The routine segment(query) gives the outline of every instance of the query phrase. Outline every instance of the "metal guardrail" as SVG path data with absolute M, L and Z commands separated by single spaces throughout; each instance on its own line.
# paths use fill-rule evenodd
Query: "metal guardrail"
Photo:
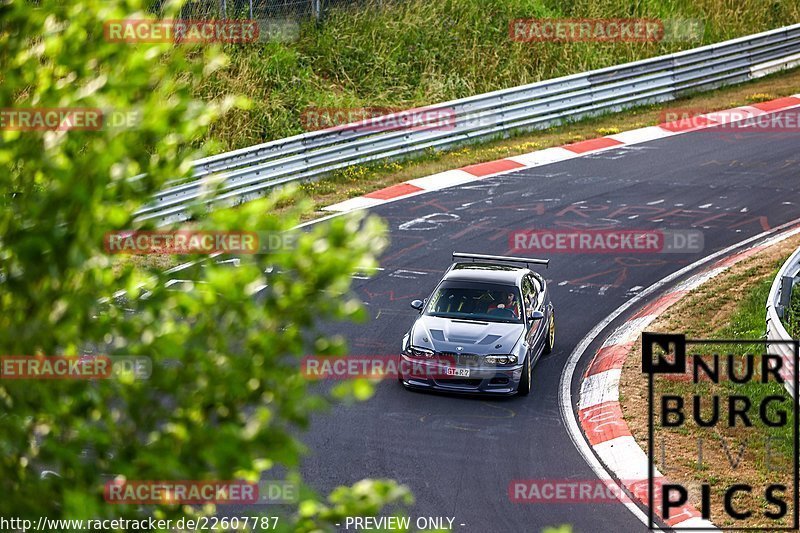
M 800 282 L 800 248 L 798 248 L 781 267 L 772 284 L 766 304 L 766 339 L 771 340 L 793 340 L 782 323 L 786 311 L 790 306 L 793 284 Z M 781 374 L 785 381 L 785 387 L 794 398 L 795 394 L 793 383 L 794 363 L 793 349 L 791 345 L 780 343 L 768 344 L 769 353 L 783 356 L 785 374 Z
M 150 204 L 136 212 L 137 220 L 153 220 L 158 224 L 168 224 L 187 219 L 187 207 L 198 201 L 208 206 L 235 205 L 266 195 L 273 187 L 290 182 L 315 178 L 339 169 L 380 160 L 402 158 L 430 149 L 444 149 L 483 138 L 507 136 L 513 132 L 541 129 L 586 117 L 674 99 L 689 93 L 742 82 L 800 62 L 800 24 L 685 51 L 446 102 L 430 107 L 430 120 L 417 122 L 411 127 L 397 126 L 376 132 L 371 124 L 356 123 L 277 140 L 195 161 L 192 179 L 184 183 L 175 183 L 157 195 Z M 445 130 L 435 119 L 436 112 L 448 114 L 455 124 Z M 217 195 L 209 194 L 212 187 L 216 188 Z

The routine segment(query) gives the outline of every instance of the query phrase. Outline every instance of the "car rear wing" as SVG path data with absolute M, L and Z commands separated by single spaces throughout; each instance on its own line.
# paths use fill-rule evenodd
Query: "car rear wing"
M 457 258 L 463 258 L 475 260 L 484 260 L 500 262 L 506 262 L 523 263 L 527 266 L 531 264 L 542 264 L 549 268 L 550 259 L 526 258 L 505 256 L 501 256 L 453 252 L 452 255 L 453 261 Z

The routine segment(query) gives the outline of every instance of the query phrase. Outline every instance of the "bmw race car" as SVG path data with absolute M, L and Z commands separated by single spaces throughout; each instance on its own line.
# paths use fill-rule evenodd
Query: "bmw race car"
M 532 369 L 540 357 L 553 349 L 555 337 L 554 309 L 544 277 L 528 268 L 531 264 L 549 265 L 549 260 L 460 253 L 454 252 L 452 264 L 429 298 L 413 301 L 410 305 L 421 313 L 403 339 L 398 378 L 405 387 L 467 393 L 486 393 L 502 395 L 527 394 L 531 391 Z

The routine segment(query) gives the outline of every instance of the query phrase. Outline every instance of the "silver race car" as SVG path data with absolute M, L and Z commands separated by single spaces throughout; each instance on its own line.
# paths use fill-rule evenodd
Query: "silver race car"
M 544 277 L 528 268 L 531 264 L 548 265 L 550 260 L 460 253 L 454 252 L 452 264 L 429 298 L 410 302 L 420 315 L 403 339 L 398 378 L 405 387 L 467 393 L 485 393 L 501 395 L 528 394 L 531 389 L 532 368 L 540 357 L 553 349 L 555 337 L 554 309 Z

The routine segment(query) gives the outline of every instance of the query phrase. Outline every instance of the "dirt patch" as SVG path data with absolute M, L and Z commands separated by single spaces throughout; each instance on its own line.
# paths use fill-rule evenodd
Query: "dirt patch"
M 793 468 L 790 431 L 783 433 L 761 426 L 754 420 L 752 428 L 733 427 L 698 429 L 694 423 L 678 428 L 660 429 L 656 413 L 655 462 L 660 471 L 669 478 L 689 488 L 691 503 L 699 510 L 701 505 L 700 484 L 711 484 L 711 516 L 716 526 L 724 527 L 791 527 L 791 511 L 793 499 Z M 795 236 L 738 263 L 678 301 L 646 329 L 654 332 L 685 333 L 688 338 L 756 338 L 763 334 L 764 322 L 765 289 L 782 263 L 800 244 L 800 236 Z M 620 382 L 620 399 L 623 415 L 637 443 L 647 453 L 648 409 L 647 380 L 641 370 L 641 344 L 637 341 L 626 359 Z M 691 418 L 693 395 L 701 395 L 701 412 L 705 419 L 711 412 L 711 400 L 714 394 L 721 394 L 719 415 L 727 418 L 726 389 L 732 384 L 705 382 L 694 385 L 690 376 L 666 379 L 659 375 L 655 382 L 656 398 L 665 393 L 681 396 L 685 403 L 684 413 Z M 790 512 L 779 524 L 765 518 L 763 512 L 776 510 L 775 505 L 766 502 L 763 492 L 768 480 L 786 485 L 787 491 L 781 495 L 789 506 Z M 753 516 L 736 522 L 726 514 L 723 507 L 725 489 L 736 482 L 753 486 L 753 494 L 736 496 L 732 501 L 737 508 L 753 510 Z M 769 393 L 782 392 L 777 383 L 763 384 L 746 384 L 748 397 L 760 399 Z M 753 416 L 758 417 L 758 404 L 754 403 Z M 756 334 L 759 319 L 762 330 Z M 715 346 L 717 352 L 724 353 L 720 346 Z

